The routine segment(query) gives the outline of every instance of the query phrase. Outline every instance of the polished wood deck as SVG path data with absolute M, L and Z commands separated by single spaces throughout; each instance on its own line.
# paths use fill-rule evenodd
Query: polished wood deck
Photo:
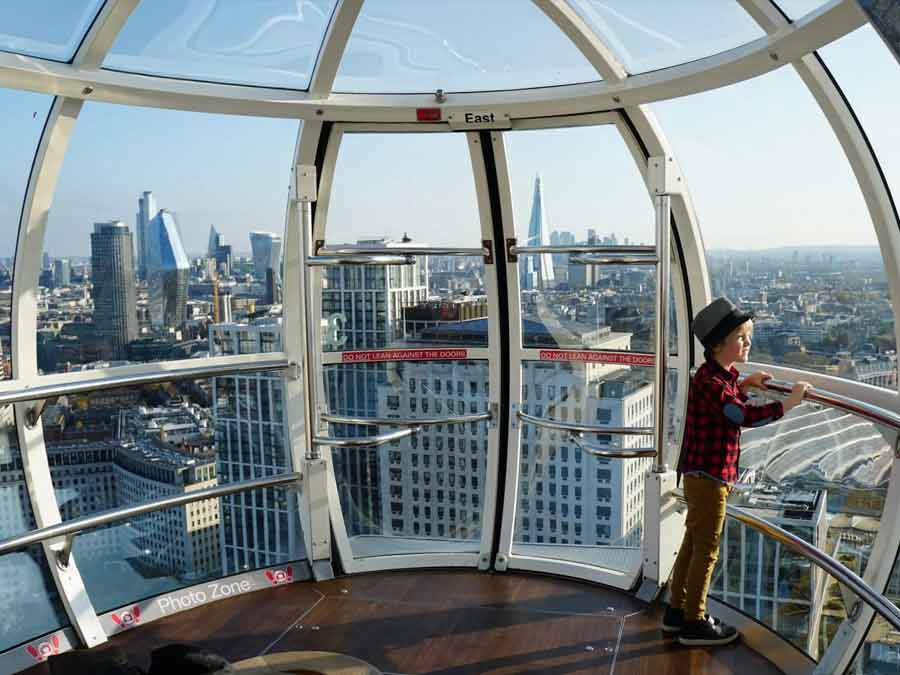
M 660 633 L 657 613 L 626 594 L 578 582 L 524 574 L 488 574 L 471 571 L 417 571 L 357 575 L 323 583 L 306 582 L 252 593 L 161 619 L 111 638 L 111 643 L 124 649 L 132 662 L 147 668 L 152 649 L 173 642 L 188 642 L 213 651 L 233 661 L 272 651 L 321 650 L 347 654 L 365 660 L 388 674 L 426 673 L 436 675 L 543 673 L 558 675 L 597 673 L 669 675 L 751 673 L 761 675 L 780 672 L 770 662 L 741 643 L 713 650 L 683 647 Z M 45 664 L 25 671 L 34 675 L 50 673 Z

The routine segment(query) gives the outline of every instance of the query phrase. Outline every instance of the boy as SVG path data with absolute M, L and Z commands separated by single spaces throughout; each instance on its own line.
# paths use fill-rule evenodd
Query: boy
M 757 427 L 781 418 L 786 412 L 801 402 L 810 385 L 805 382 L 797 382 L 787 400 L 759 406 L 747 405 L 746 391 L 752 387 L 766 389 L 765 381 L 773 377 L 767 372 L 755 372 L 738 384 L 738 373 L 733 364 L 747 361 L 752 338 L 752 315 L 740 310 L 726 298 L 719 297 L 698 313 L 691 328 L 704 347 L 705 362 L 699 369 L 690 384 L 683 442 L 677 473 L 684 478 L 684 492 L 687 508 L 685 535 L 673 569 L 670 586 L 670 604 L 663 619 L 662 631 L 678 634 L 679 643 L 686 645 L 715 645 L 731 643 L 739 636 L 737 630 L 706 614 L 706 598 L 719 550 L 719 543 L 726 513 L 726 500 L 737 477 L 740 449 L 740 427 Z

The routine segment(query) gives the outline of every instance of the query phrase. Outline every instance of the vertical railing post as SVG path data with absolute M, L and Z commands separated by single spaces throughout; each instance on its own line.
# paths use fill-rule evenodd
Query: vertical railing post
M 654 375 L 654 438 L 656 457 L 653 469 L 645 479 L 644 523 L 642 553 L 643 565 L 643 580 L 637 596 L 646 601 L 654 600 L 670 575 L 683 530 L 683 516 L 670 506 L 671 502 L 670 494 L 676 485 L 676 474 L 666 463 L 667 420 L 668 333 L 669 308 L 671 215 L 671 196 L 683 192 L 683 181 L 673 157 L 666 155 L 649 157 L 647 168 L 647 182 L 654 202 L 656 223 L 656 319 Z

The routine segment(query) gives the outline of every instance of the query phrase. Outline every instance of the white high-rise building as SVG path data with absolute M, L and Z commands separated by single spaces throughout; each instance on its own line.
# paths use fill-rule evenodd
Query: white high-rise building
M 220 484 L 234 482 L 261 476 L 290 472 L 292 468 L 285 413 L 282 378 L 276 372 L 215 377 L 213 381 L 213 403 Z M 281 488 L 264 488 L 251 494 L 227 496 L 220 498 L 222 563 L 224 574 L 232 574 L 248 568 L 263 567 L 303 558 L 303 544 L 295 495 Z M 218 355 L 248 354 L 281 350 L 281 320 L 269 320 L 252 324 L 216 324 L 210 329 L 210 353 Z
M 149 234 L 148 230 L 148 226 L 151 220 L 157 213 L 157 204 L 152 192 L 146 191 L 139 197 L 138 204 L 138 210 L 136 214 L 137 277 L 142 280 L 146 279 L 146 275 L 148 238 Z

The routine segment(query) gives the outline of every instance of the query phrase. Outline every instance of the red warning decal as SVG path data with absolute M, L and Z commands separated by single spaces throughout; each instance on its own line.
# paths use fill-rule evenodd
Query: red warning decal
M 594 363 L 641 366 L 654 366 L 655 356 L 651 354 L 625 352 L 601 351 L 544 350 L 540 350 L 539 357 L 541 361 L 587 362 Z
M 394 350 L 379 350 L 343 352 L 341 356 L 342 363 L 376 362 L 383 361 L 409 361 L 432 360 L 455 360 L 468 358 L 468 349 L 420 349 L 408 350 L 396 349 Z

